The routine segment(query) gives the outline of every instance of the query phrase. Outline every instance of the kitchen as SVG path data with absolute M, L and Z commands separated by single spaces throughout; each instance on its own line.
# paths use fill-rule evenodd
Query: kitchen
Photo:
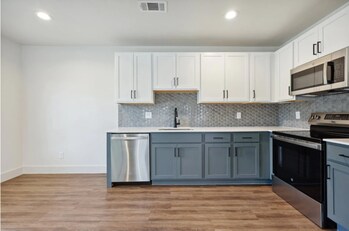
M 348 120 L 349 108 L 348 86 L 349 2 L 344 0 L 281 1 L 277 0 L 247 1 L 210 0 L 174 1 L 107 0 L 103 1 L 2 0 L 1 95 L 1 230 L 294 230 L 349 229 L 349 215 L 347 199 L 349 172 Z

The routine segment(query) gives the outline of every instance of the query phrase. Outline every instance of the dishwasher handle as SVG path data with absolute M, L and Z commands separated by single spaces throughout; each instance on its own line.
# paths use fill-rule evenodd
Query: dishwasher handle
M 142 136 L 140 137 L 111 137 L 111 140 L 121 140 L 125 141 L 138 140 L 146 140 L 149 138 L 146 136 Z

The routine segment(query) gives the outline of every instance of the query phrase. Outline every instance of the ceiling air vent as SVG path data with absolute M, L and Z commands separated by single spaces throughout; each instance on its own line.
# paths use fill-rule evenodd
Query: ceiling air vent
M 167 3 L 164 1 L 141 1 L 139 2 L 140 6 L 140 10 L 144 12 L 167 12 Z

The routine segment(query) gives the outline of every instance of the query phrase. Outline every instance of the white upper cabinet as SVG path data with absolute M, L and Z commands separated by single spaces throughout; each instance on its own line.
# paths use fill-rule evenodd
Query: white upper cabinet
M 320 24 L 319 28 L 320 35 L 321 40 L 322 38 L 321 50 L 322 56 L 349 46 L 349 7 L 347 7 L 340 11 Z
M 225 53 L 225 85 L 226 95 L 225 97 L 228 102 L 249 102 L 250 97 L 249 90 L 250 79 L 249 78 L 249 57 L 248 53 Z
M 199 97 L 199 103 L 208 103 L 221 102 L 224 100 L 225 90 L 225 81 L 224 64 L 225 66 L 224 59 L 224 53 L 202 53 L 201 56 L 201 77 Z
M 315 27 L 299 37 L 294 41 L 294 62 L 295 66 L 297 66 L 305 63 L 315 59 L 318 57 L 319 49 L 320 49 L 321 43 L 319 39 L 318 27 Z
M 252 53 L 250 56 L 250 88 L 251 102 L 270 102 L 271 100 L 271 53 L 260 52 L 262 53 Z
M 198 90 L 200 73 L 200 54 L 198 53 L 177 53 L 176 58 L 176 78 L 177 76 L 176 84 L 176 89 L 189 90 Z
M 117 77 L 118 89 L 118 95 L 117 102 L 119 103 L 132 101 L 132 96 L 134 88 L 133 87 L 134 78 L 133 73 L 134 73 L 133 62 L 133 53 L 118 53 L 116 54 L 115 55 L 115 73 Z
M 294 41 L 294 66 L 298 66 L 322 56 L 336 51 L 349 46 L 349 6 L 348 6 L 330 17 L 315 27 L 311 29 L 296 39 Z
M 134 102 L 137 103 L 154 103 L 154 98 L 152 86 L 152 58 L 151 53 L 134 53 L 134 97 Z
M 154 100 L 152 86 L 152 62 L 151 53 L 115 53 L 115 71 L 117 79 L 117 86 L 118 92 L 117 103 L 154 103 Z
M 198 53 L 154 53 L 153 56 L 154 60 L 153 64 L 154 68 L 154 90 L 163 90 L 167 91 L 176 90 L 198 90 L 198 85 L 200 66 L 200 57 Z
M 154 90 L 162 89 L 165 90 L 172 89 L 175 87 L 176 67 L 176 54 L 174 53 L 155 53 L 153 54 L 154 78 Z
M 250 81 L 249 72 L 249 53 L 237 53 L 202 53 L 201 58 L 201 81 L 199 97 L 199 103 L 221 103 L 244 102 L 250 102 L 249 85 Z
M 290 72 L 293 67 L 293 61 L 294 63 L 293 56 L 293 43 L 290 43 L 275 52 L 274 59 L 275 63 L 274 64 L 275 71 L 274 80 L 274 86 L 275 90 L 274 92 L 275 96 L 274 101 L 278 101 L 280 102 L 294 100 L 295 98 L 294 96 L 290 96 L 290 89 L 291 83 Z

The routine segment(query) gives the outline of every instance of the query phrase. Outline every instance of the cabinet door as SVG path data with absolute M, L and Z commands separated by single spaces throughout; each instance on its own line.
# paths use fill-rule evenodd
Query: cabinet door
M 256 102 L 271 102 L 271 53 L 252 53 L 250 60 L 250 70 L 251 92 L 251 101 Z
M 176 84 L 176 90 L 197 90 L 198 88 L 198 84 L 200 68 L 199 66 L 200 64 L 200 55 L 197 53 L 177 53 L 176 66 L 176 77 L 178 78 Z
M 151 166 L 152 172 L 151 170 L 152 179 L 156 180 L 157 179 L 175 179 L 176 177 L 176 145 L 174 144 L 153 144 L 152 146 L 151 157 Z
M 120 103 L 124 103 L 133 102 L 133 99 L 132 92 L 134 89 L 133 82 L 134 84 L 134 74 L 133 57 L 133 53 L 116 53 L 115 56 L 115 70 L 117 78 L 118 92 L 118 97 L 117 102 Z
M 234 152 L 233 154 L 234 156 L 233 161 L 234 165 L 233 166 L 234 178 L 242 178 L 246 179 L 247 178 L 254 179 L 259 178 L 260 175 L 259 170 L 260 165 L 259 160 L 259 143 L 234 143 L 234 149 L 233 147 Z
M 134 56 L 134 91 L 135 89 L 134 96 L 134 102 L 137 103 L 154 103 L 153 91 L 152 86 L 152 62 L 151 53 L 135 53 Z
M 170 90 L 174 88 L 175 87 L 176 67 L 176 54 L 174 53 L 155 53 L 153 54 L 154 64 L 154 89 L 157 90 Z
M 293 67 L 293 43 L 291 43 L 284 47 L 278 51 L 277 50 L 279 60 L 278 64 L 279 66 L 278 71 L 276 78 L 278 78 L 279 82 L 278 93 L 278 101 L 285 101 L 294 100 L 295 98 L 294 96 L 290 96 L 291 76 L 290 72 Z
M 338 164 L 334 162 L 327 162 L 329 168 L 327 184 L 327 199 L 328 217 L 337 223 L 348 229 L 349 229 L 349 202 L 348 198 L 349 192 L 349 162 L 345 165 Z
M 227 101 L 232 102 L 249 102 L 249 64 L 249 60 L 248 53 L 226 53 L 225 56 L 225 88 L 227 91 Z
M 223 92 L 225 89 L 224 65 L 224 53 L 202 53 L 201 56 L 201 74 L 200 93 L 199 91 L 200 97 L 200 103 L 217 102 L 224 102 L 223 96 Z
M 202 158 L 202 145 L 200 144 L 178 144 L 177 147 L 177 177 L 180 179 L 198 179 L 202 178 L 202 169 L 203 165 Z
M 319 39 L 318 27 L 315 27 L 304 34 L 302 35 L 294 41 L 294 62 L 295 66 L 298 66 L 305 63 L 313 60 L 317 58 L 317 43 Z
M 346 8 L 339 12 L 334 15 L 325 21 L 320 25 L 320 30 L 322 41 L 322 56 L 349 46 L 349 28 L 348 30 L 349 24 L 349 7 Z
M 230 149 L 231 145 L 229 144 L 206 144 L 205 147 L 205 178 L 216 179 L 224 179 L 231 178 L 231 166 Z

